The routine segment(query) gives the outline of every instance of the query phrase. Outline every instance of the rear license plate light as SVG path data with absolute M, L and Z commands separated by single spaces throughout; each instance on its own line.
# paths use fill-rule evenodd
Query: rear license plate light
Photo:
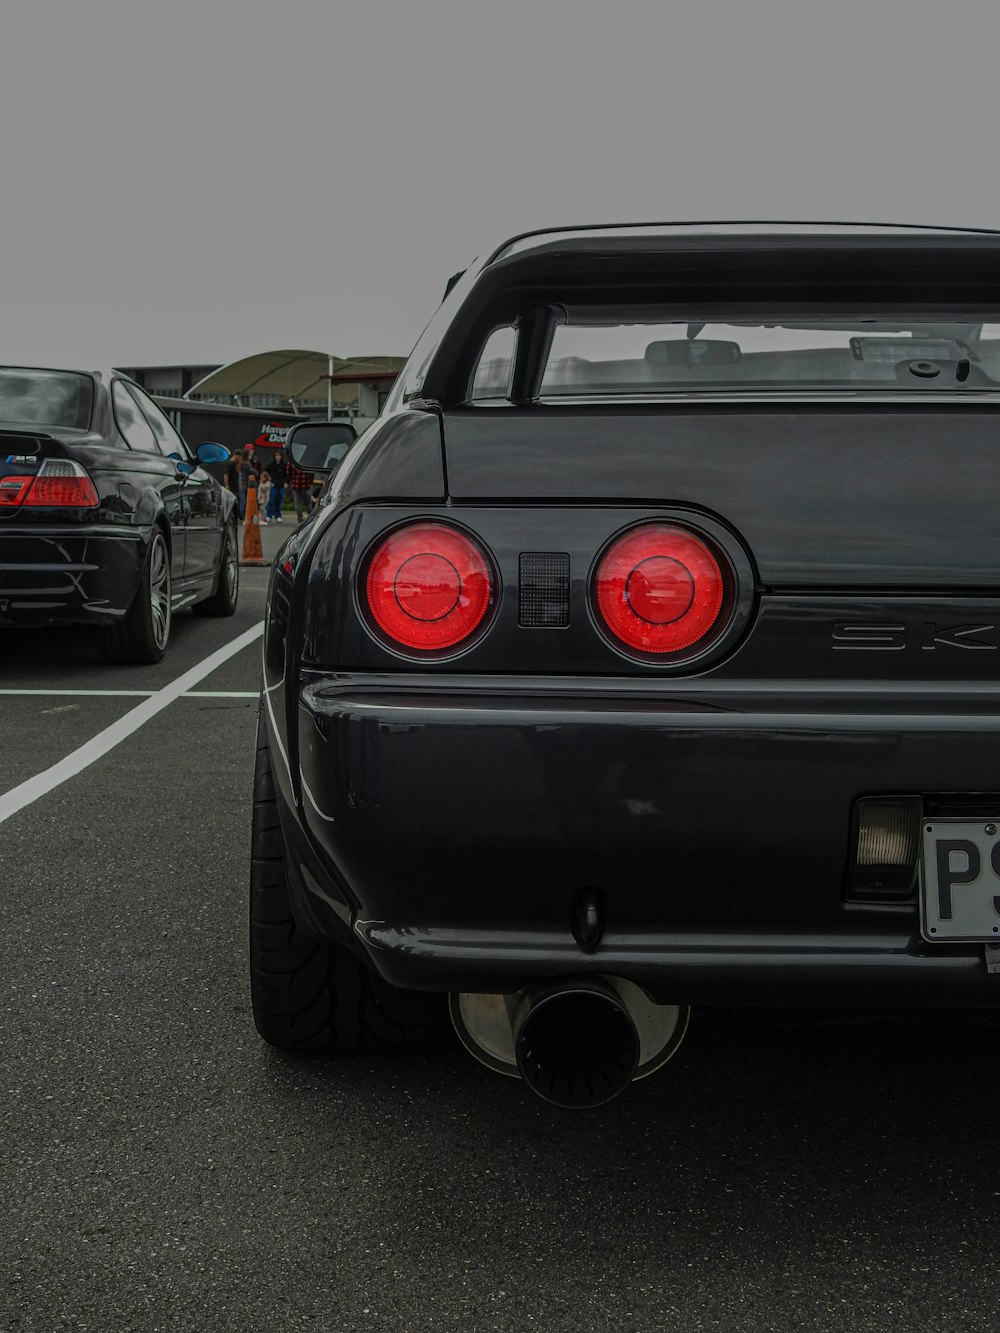
M 921 803 L 918 798 L 889 798 L 861 799 L 856 807 L 856 838 L 854 844 L 854 859 L 848 892 L 850 899 L 877 902 L 896 902 L 909 900 L 915 892 L 920 852 Z

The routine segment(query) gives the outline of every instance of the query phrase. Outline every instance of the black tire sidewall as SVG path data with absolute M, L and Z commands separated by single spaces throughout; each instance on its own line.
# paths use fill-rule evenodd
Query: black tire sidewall
M 431 1044 L 438 1028 L 433 1018 L 438 997 L 394 988 L 343 945 L 333 940 L 319 940 L 299 930 L 291 904 L 284 863 L 285 853 L 262 709 L 258 715 L 253 801 L 250 887 L 250 978 L 253 1015 L 257 1031 L 270 1044 L 287 1051 L 419 1051 Z
M 240 578 L 239 570 L 240 563 L 239 533 L 237 523 L 234 521 L 227 524 L 222 541 L 220 560 L 215 589 L 209 597 L 193 605 L 192 610 L 196 615 L 226 617 L 234 615 L 238 605 Z M 228 543 L 232 541 L 235 566 L 235 577 L 234 586 L 231 594 L 226 571 L 228 552 Z

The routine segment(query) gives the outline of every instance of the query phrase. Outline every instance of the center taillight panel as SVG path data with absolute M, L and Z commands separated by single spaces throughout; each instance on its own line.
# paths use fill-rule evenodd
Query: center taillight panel
M 462 671 L 626 675 L 685 674 L 710 668 L 729 655 L 749 626 L 756 602 L 757 584 L 751 559 L 740 538 L 715 518 L 672 507 L 476 505 L 418 509 L 389 505 L 360 506 L 336 516 L 311 556 L 304 661 L 337 669 L 398 670 L 403 661 L 447 671 L 460 657 Z

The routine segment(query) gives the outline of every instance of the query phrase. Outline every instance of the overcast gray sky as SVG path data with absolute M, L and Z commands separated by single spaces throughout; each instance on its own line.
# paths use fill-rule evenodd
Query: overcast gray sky
M 0 362 L 86 366 L 225 361 L 273 346 L 313 347 L 341 355 L 406 354 L 439 299 L 446 279 L 488 243 L 533 226 L 589 221 L 794 217 L 1000 225 L 1000 136 L 997 125 L 1000 18 L 990 4 L 856 3 L 662 3 L 520 0 L 310 2 L 93 0 L 74 7 L 7 0 L 0 49 L 3 302 L 0 312 Z

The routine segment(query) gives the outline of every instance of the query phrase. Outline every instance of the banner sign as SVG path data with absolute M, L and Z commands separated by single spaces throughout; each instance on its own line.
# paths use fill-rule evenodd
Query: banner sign
M 261 427 L 261 432 L 254 442 L 256 446 L 267 448 L 284 447 L 290 426 L 271 423 L 266 423 Z

